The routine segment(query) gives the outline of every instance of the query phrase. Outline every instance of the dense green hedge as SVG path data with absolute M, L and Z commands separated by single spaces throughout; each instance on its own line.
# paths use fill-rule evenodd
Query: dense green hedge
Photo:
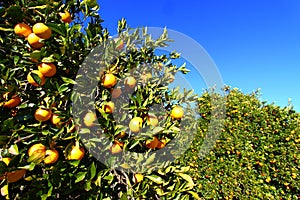
M 182 165 L 192 166 L 190 173 L 197 185 L 196 191 L 200 197 L 207 199 L 215 198 L 228 199 L 296 199 L 300 198 L 300 181 L 299 176 L 300 160 L 300 132 L 299 128 L 300 120 L 300 116 L 290 107 L 281 108 L 273 104 L 268 104 L 259 100 L 259 96 L 257 92 L 252 94 L 244 94 L 240 91 L 236 89 L 227 88 L 226 115 L 224 126 L 221 134 L 214 147 L 206 157 L 202 159 L 198 159 L 198 154 L 209 124 L 211 120 L 211 113 L 210 96 L 208 92 L 204 93 L 200 99 L 200 112 L 202 116 L 199 122 L 201 127 L 198 135 L 189 151 L 182 158 L 179 162 Z

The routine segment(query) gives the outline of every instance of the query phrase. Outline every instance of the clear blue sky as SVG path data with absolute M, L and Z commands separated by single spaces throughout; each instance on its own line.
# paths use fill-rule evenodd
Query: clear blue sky
M 115 0 L 113 1 L 98 1 L 101 7 L 100 14 L 105 21 L 103 24 L 112 34 L 116 34 L 117 21 L 123 17 L 126 18 L 129 25 L 134 28 L 143 26 L 156 27 L 166 27 L 183 33 L 194 39 L 202 45 L 217 65 L 225 84 L 241 89 L 243 92 L 248 93 L 260 88 L 262 94 L 261 98 L 281 106 L 286 106 L 288 102 L 288 98 L 292 98 L 292 103 L 297 111 L 300 111 L 300 0 L 228 0 L 187 0 L 183 1 L 175 0 L 156 0 L 148 1 L 126 0 Z

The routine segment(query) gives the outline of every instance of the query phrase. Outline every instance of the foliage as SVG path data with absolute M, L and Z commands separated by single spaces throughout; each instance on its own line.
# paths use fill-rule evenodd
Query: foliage
M 192 146 L 183 157 L 179 163 L 191 167 L 190 174 L 194 179 L 197 184 L 197 193 L 206 199 L 246 199 L 250 198 L 265 199 L 295 199 L 299 198 L 300 185 L 299 176 L 300 134 L 299 129 L 300 115 L 294 111 L 291 107 L 281 108 L 273 104 L 267 104 L 258 100 L 258 93 L 244 94 L 235 88 L 233 89 L 226 87 L 227 94 L 225 123 L 222 132 L 217 140 L 213 149 L 202 159 L 198 159 L 200 148 L 212 118 L 211 111 L 212 107 L 211 102 L 212 92 L 205 92 L 200 98 L 200 113 L 202 117 L 199 122 L 200 126 L 199 135 L 195 139 Z
M 165 197 L 176 198 L 187 197 L 194 185 L 187 173 L 187 168 L 170 167 L 160 172 L 154 172 L 156 156 L 154 149 L 149 149 L 144 146 L 146 141 L 156 135 L 160 140 L 164 139 L 168 142 L 179 134 L 181 126 L 180 119 L 172 119 L 170 113 L 173 106 L 197 99 L 190 91 L 179 92 L 179 89 L 169 90 L 168 85 L 177 72 L 188 73 L 184 66 L 179 67 L 172 64 L 172 59 L 178 58 L 179 54 L 175 52 L 158 56 L 154 54 L 155 48 L 166 45 L 170 41 L 166 31 L 156 40 L 152 39 L 145 29 L 133 31 L 128 27 L 124 19 L 119 21 L 117 40 L 110 39 L 108 31 L 101 26 L 102 20 L 98 14 L 99 6 L 93 1 L 84 0 L 54 1 L 39 0 L 39 1 L 20 0 L 0 2 L 0 65 L 1 99 L 0 130 L 1 158 L 8 157 L 12 159 L 8 165 L 0 161 L 1 194 L 7 198 L 16 199 L 123 199 L 144 198 L 149 195 L 154 198 Z M 119 120 L 123 124 L 118 124 L 111 114 L 105 112 L 105 105 L 112 100 L 112 88 L 103 87 L 102 80 L 105 73 L 116 75 L 121 90 L 133 95 L 123 95 L 117 101 L 121 101 L 121 106 L 114 110 L 127 113 Z M 94 155 L 93 150 L 104 156 L 111 155 L 111 146 L 116 143 L 120 144 L 123 153 L 130 149 L 145 153 L 144 161 L 148 164 L 142 169 L 131 169 L 141 157 L 136 154 L 126 160 L 120 152 L 116 158 L 123 168 L 115 169 L 99 161 Z M 83 101 L 85 94 L 72 92 L 73 88 L 85 86 L 96 78 L 88 76 L 96 73 L 97 84 L 93 93 L 86 89 L 88 97 L 94 94 L 90 109 L 97 110 L 98 124 L 94 125 L 94 120 L 90 124 L 85 123 L 93 118 L 83 119 L 88 110 L 83 109 L 73 114 L 75 103 Z M 34 45 L 29 44 L 29 39 L 14 33 L 15 25 L 22 22 L 30 27 L 39 22 L 43 23 L 51 29 L 51 37 L 37 41 L 42 44 Z M 85 59 L 96 47 L 100 47 L 103 56 L 112 51 L 119 55 L 110 60 L 102 59 L 98 57 L 91 61 L 95 65 L 85 69 Z M 156 104 L 162 106 L 164 112 L 159 114 L 159 126 L 150 128 L 147 121 L 150 107 Z M 46 77 L 32 72 L 31 81 L 27 81 L 29 73 L 38 69 L 39 63 L 53 63 L 57 72 Z M 137 116 L 143 119 L 143 128 L 147 127 L 139 137 L 131 133 L 127 126 L 131 118 Z M 13 183 L 7 181 L 6 173 L 24 168 L 27 172 L 23 178 Z M 137 80 L 136 87 L 128 88 L 122 83 L 129 75 Z M 15 106 L 8 107 L 4 104 L 17 94 L 21 101 Z M 57 151 L 49 164 L 44 159 L 51 148 Z M 143 172 L 145 179 L 138 184 L 134 178 L 136 172 Z M 74 145 L 79 152 L 79 146 L 86 146 L 84 157 L 73 151 Z M 32 145 L 41 143 L 43 149 L 33 150 L 28 156 L 28 151 Z M 70 12 L 72 20 L 61 20 L 61 13 Z M 83 69 L 85 79 L 82 83 L 77 72 Z M 158 165 L 168 165 L 163 160 L 163 154 L 160 153 L 162 160 L 158 161 Z M 141 71 L 147 74 L 147 79 L 139 77 Z M 125 137 L 118 138 L 119 133 L 126 131 Z M 185 120 L 193 117 L 185 111 Z M 183 139 L 180 144 L 175 145 L 185 145 Z M 102 138 L 110 138 L 103 142 Z M 71 151 L 75 156 L 69 156 Z M 71 157 L 79 159 L 72 160 Z

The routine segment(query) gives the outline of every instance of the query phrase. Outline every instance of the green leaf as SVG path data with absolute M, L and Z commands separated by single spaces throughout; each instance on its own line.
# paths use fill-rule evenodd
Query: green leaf
M 40 85 L 42 81 L 41 79 L 36 73 L 32 72 L 31 75 L 35 82 Z
M 130 169 L 131 167 L 126 163 L 124 163 L 120 165 L 122 168 L 126 169 Z
M 192 191 L 186 191 L 189 193 L 197 200 L 200 200 L 201 199 L 197 193 Z
M 96 173 L 96 168 L 94 162 L 90 165 L 89 173 L 90 171 L 90 175 L 89 179 L 93 179 L 95 177 Z
M 153 135 L 154 135 L 158 133 L 163 131 L 165 129 L 162 127 L 156 127 L 153 129 L 153 133 L 152 131 Z
M 55 62 L 55 59 L 52 57 L 44 57 L 41 62 L 47 63 L 51 63 Z
M 185 186 L 189 188 L 195 186 L 195 185 L 192 178 L 190 178 L 192 177 L 186 174 L 180 173 L 178 175 L 182 177 L 182 178 L 188 182 L 189 183 Z
M 80 172 L 76 174 L 76 178 L 75 183 L 82 181 L 85 177 L 87 173 L 88 172 Z
M 164 182 L 164 180 L 160 177 L 156 175 L 153 174 L 151 175 L 144 176 L 157 184 L 163 184 Z
M 145 164 L 148 165 L 154 161 L 155 159 L 156 153 L 154 153 L 147 159 Z
M 74 80 L 66 77 L 61 77 L 64 82 L 67 83 L 73 84 L 77 84 Z
M 65 24 L 48 23 L 47 23 L 46 25 L 52 29 L 50 30 L 52 30 L 57 33 L 64 37 L 66 37 L 67 33 L 67 31 L 65 25 Z

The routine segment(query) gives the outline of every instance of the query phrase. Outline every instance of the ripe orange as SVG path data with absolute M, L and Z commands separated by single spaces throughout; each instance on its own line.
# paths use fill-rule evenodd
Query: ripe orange
M 54 125 L 59 125 L 61 121 L 61 120 L 58 114 L 53 114 L 51 118 L 51 123 Z
M 121 153 L 123 151 L 122 148 L 121 144 L 119 143 L 114 143 L 110 148 L 111 153 L 114 154 Z
M 135 78 L 131 76 L 130 76 L 126 78 L 125 81 L 125 85 L 130 88 L 134 88 L 136 84 L 136 82 L 137 82 Z
M 124 131 L 121 132 L 115 136 L 118 138 L 124 138 L 126 136 L 126 132 Z
M 7 173 L 7 181 L 11 183 L 17 182 L 18 180 L 22 179 L 26 172 L 26 170 L 25 169 L 22 169 L 18 170 L 10 172 Z
M 5 101 L 3 106 L 6 108 L 13 108 L 17 106 L 21 103 L 21 100 L 19 96 L 15 95 L 13 95 L 10 100 Z M 3 98 L 7 99 L 9 94 L 11 93 L 8 92 L 4 94 L 3 93 Z
M 67 157 L 68 160 L 81 160 L 85 155 L 85 151 L 83 147 L 73 146 Z
M 32 145 L 28 150 L 28 155 L 30 156 L 37 153 L 40 154 L 41 154 L 45 155 L 46 151 L 46 146 L 42 145 L 44 144 L 39 143 Z
M 30 26 L 24 23 L 19 23 L 15 25 L 14 30 L 15 34 L 18 34 L 16 35 L 27 37 L 31 32 L 32 34 L 32 30 Z
M 108 102 L 107 103 L 104 107 L 104 110 L 105 112 L 110 114 L 113 113 L 115 107 L 114 102 L 110 101 Z
M 70 13 L 67 11 L 63 12 L 65 13 L 59 13 L 60 16 L 62 21 L 66 23 L 71 23 L 72 20 L 71 17 Z
M 144 178 L 144 175 L 139 173 L 138 173 L 134 175 L 135 181 L 137 183 L 141 182 Z
M 41 38 L 34 33 L 30 33 L 27 38 L 28 42 L 31 46 L 32 48 L 37 49 L 38 49 L 44 46 L 44 45 L 41 41 L 42 38 Z
M 53 164 L 58 160 L 59 156 L 59 154 L 57 150 L 53 149 L 48 149 L 50 150 L 46 150 L 45 155 L 45 156 L 44 160 L 43 160 L 45 164 Z
M 38 70 L 45 76 L 47 77 L 51 77 L 55 75 L 57 70 L 56 71 L 56 66 L 52 63 L 40 63 L 38 66 Z
M 95 125 L 94 123 L 97 119 L 97 117 L 95 113 L 89 112 L 87 114 L 86 112 L 86 116 L 85 114 L 83 121 L 84 119 L 84 124 L 88 127 L 96 126 Z
M 46 40 L 47 39 L 49 39 L 51 37 L 52 31 L 50 28 L 43 23 L 36 23 L 33 27 L 32 29 L 34 34 L 35 33 L 38 37 L 39 37 Z
M 143 119 L 140 117 L 135 117 L 132 119 L 131 120 L 129 124 L 129 127 L 132 132 L 139 132 L 141 127 L 142 127 Z
M 151 148 L 149 149 L 153 149 L 156 148 L 159 142 L 158 138 L 155 136 L 154 136 L 152 140 L 146 140 L 146 147 Z
M 35 70 L 31 71 L 29 74 L 28 72 L 27 78 L 28 82 L 32 85 L 37 86 L 41 86 L 45 84 L 46 80 L 45 76 L 38 70 Z M 36 82 L 35 81 L 32 76 L 32 73 L 38 75 L 38 76 L 41 80 L 41 83 L 39 84 Z
M 114 76 L 116 75 L 110 74 L 105 74 L 102 80 L 102 83 L 105 88 L 110 88 L 116 85 L 117 81 L 116 77 Z
M 52 114 L 51 110 L 42 108 L 39 108 L 35 111 L 34 116 L 37 121 L 43 122 L 47 121 L 51 118 Z
M 173 107 L 172 111 L 171 112 L 171 117 L 174 119 L 181 119 L 183 117 L 184 113 L 183 108 L 177 105 L 178 106 Z
M 158 144 L 157 144 L 156 148 L 160 149 L 165 147 L 167 143 L 166 140 L 167 139 L 162 138 L 164 139 L 159 140 Z
M 157 126 L 158 124 L 158 119 L 155 115 L 151 114 L 149 115 L 148 116 L 148 124 L 152 126 Z
M 122 93 L 122 92 L 121 88 L 114 88 L 113 90 L 112 88 L 112 92 L 111 95 L 112 93 L 112 98 L 118 98 Z

